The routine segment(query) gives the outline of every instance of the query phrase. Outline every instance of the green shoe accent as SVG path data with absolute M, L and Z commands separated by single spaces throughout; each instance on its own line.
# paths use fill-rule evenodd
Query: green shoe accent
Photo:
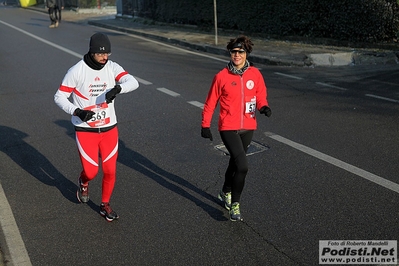
M 231 192 L 229 192 L 225 193 L 221 190 L 218 195 L 218 198 L 219 200 L 224 202 L 225 204 L 225 208 L 228 210 L 232 209 L 231 208 Z
M 232 202 L 231 208 L 229 213 L 230 215 L 230 220 L 233 221 L 242 221 L 240 210 L 240 204 L 238 202 L 234 202 L 233 204 Z

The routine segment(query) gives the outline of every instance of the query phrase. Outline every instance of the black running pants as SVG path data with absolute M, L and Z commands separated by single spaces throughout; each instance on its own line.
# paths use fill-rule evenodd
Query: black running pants
M 55 24 L 57 21 L 56 12 L 55 14 L 56 10 L 55 12 L 55 7 L 51 7 L 48 9 L 48 13 L 51 21 L 51 24 Z
M 229 164 L 225 173 L 225 181 L 223 187 L 223 192 L 232 192 L 232 202 L 239 202 L 245 184 L 245 180 L 248 170 L 248 163 L 246 153 L 251 142 L 253 136 L 254 130 L 238 131 L 234 131 L 220 131 L 220 135 L 224 144 L 230 155 Z

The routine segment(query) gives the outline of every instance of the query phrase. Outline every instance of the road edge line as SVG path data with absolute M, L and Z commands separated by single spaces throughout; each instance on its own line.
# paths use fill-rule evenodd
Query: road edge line
M 32 264 L 29 257 L 24 243 L 21 236 L 15 219 L 8 201 L 5 194 L 2 186 L 0 182 L 0 214 L 1 238 L 2 245 L 1 245 L 3 253 L 5 265 L 10 266 L 32 266 Z

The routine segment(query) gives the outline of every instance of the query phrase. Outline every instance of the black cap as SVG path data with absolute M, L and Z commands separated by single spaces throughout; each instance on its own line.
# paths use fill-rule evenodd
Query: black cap
M 111 53 L 111 44 L 108 38 L 105 34 L 99 33 L 95 33 L 92 37 L 91 35 L 89 47 L 90 45 L 89 52 L 92 53 Z

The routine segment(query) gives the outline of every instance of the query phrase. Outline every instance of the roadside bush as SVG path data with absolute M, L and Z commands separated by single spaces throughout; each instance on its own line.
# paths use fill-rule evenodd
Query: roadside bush
M 218 27 L 222 29 L 229 29 L 252 33 L 266 34 L 280 36 L 292 36 L 313 37 L 362 42 L 389 42 L 396 41 L 399 30 L 399 0 L 273 0 L 249 0 L 243 1 L 217 0 L 217 7 Z M 213 0 L 194 1 L 178 0 L 152 0 L 153 3 L 149 18 L 162 22 L 180 24 L 190 24 L 208 28 L 212 30 L 214 21 Z

